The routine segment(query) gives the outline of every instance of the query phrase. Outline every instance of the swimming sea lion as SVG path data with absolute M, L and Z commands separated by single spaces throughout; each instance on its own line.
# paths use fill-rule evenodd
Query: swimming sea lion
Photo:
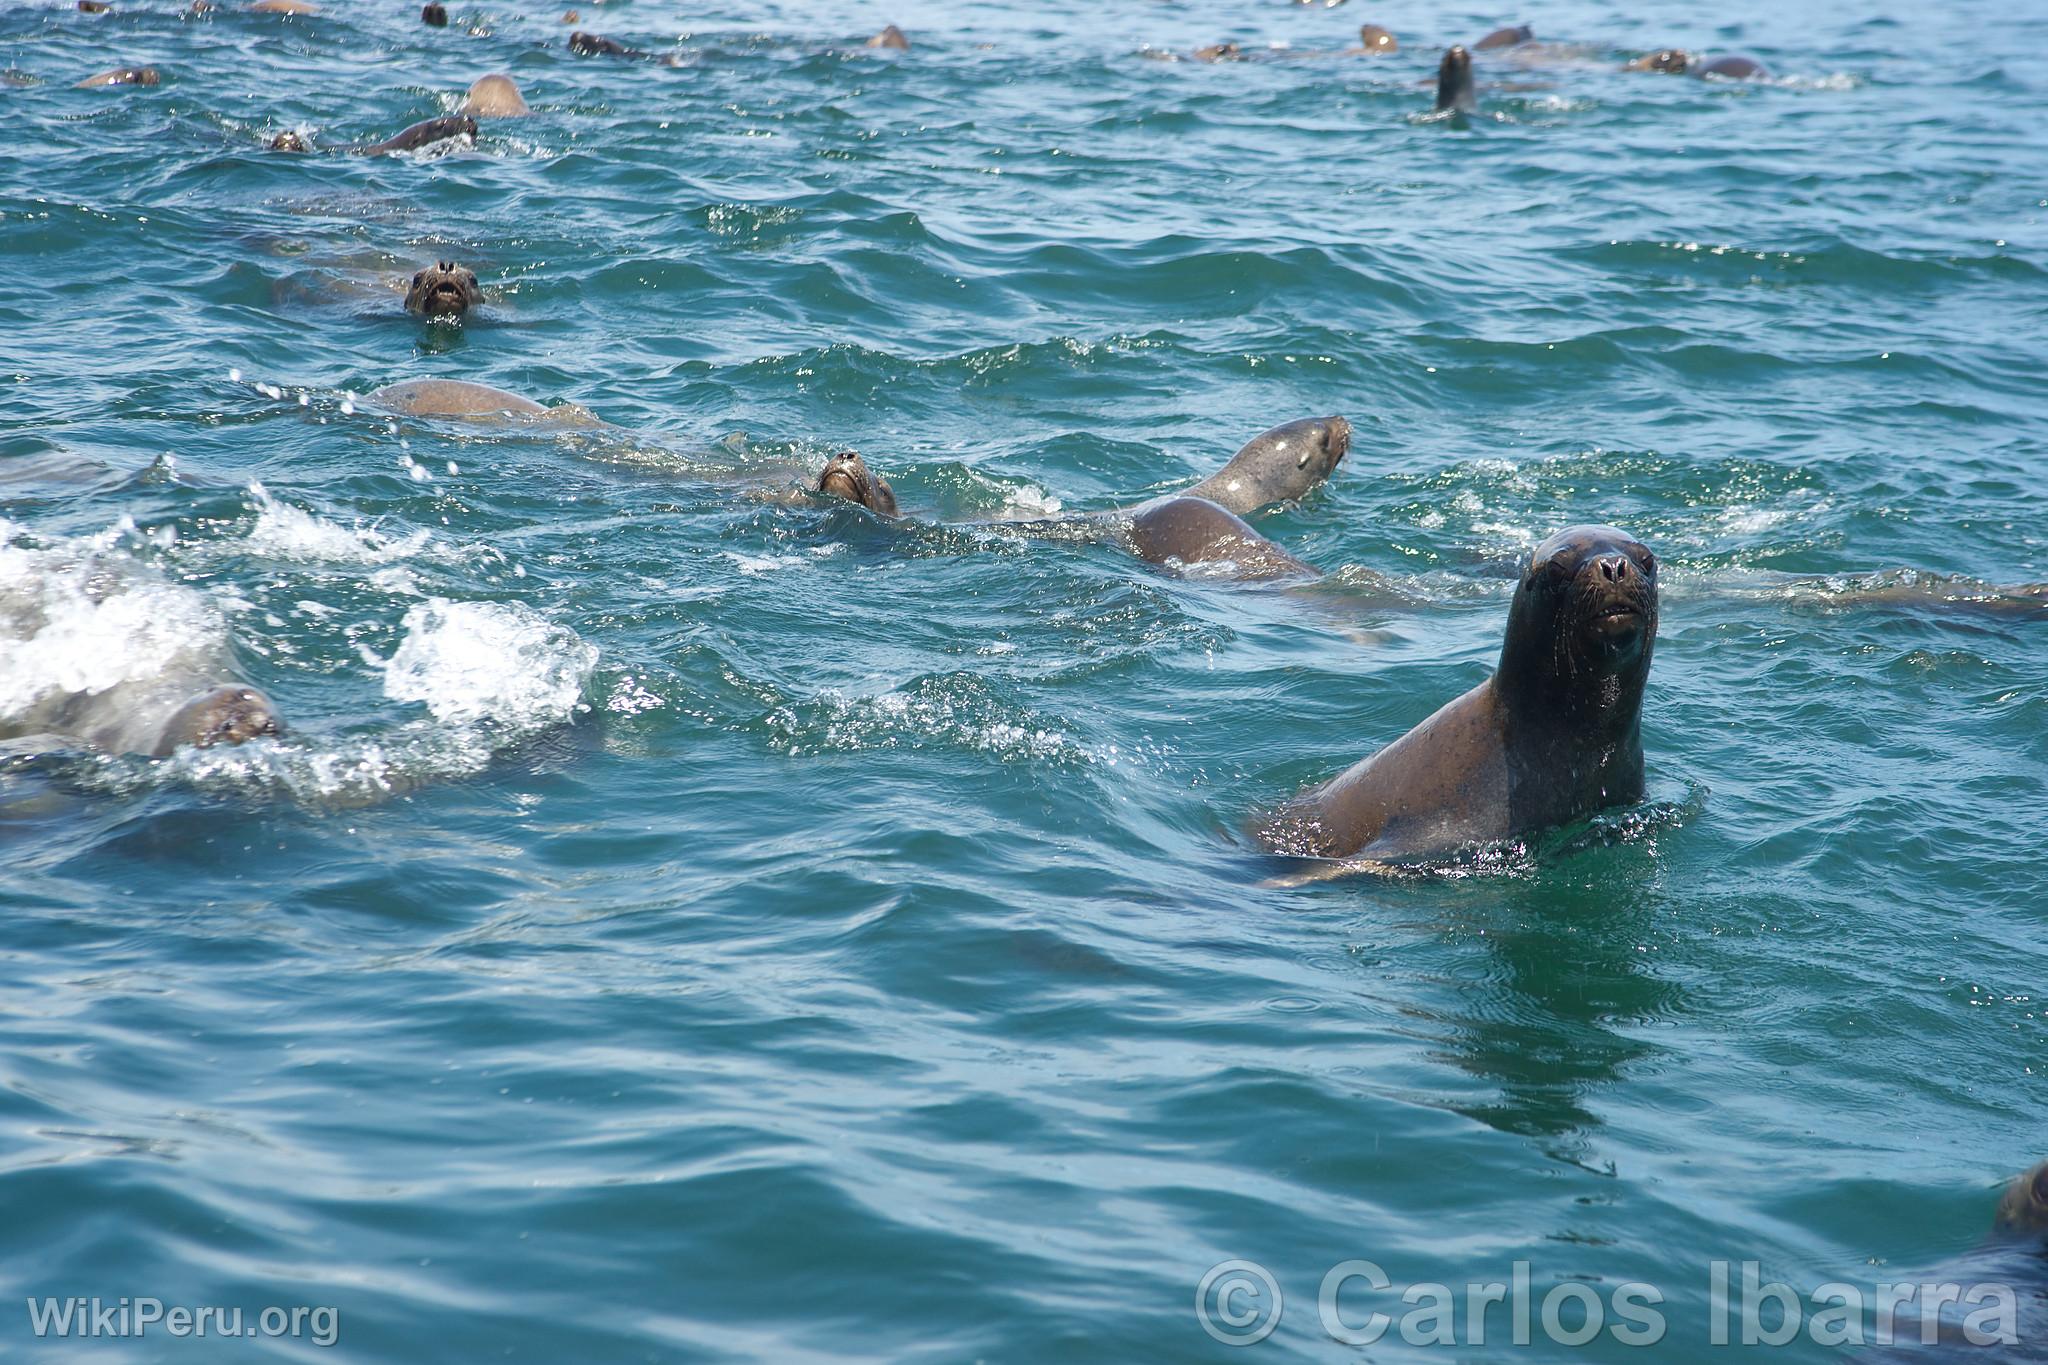
M 405 301 L 406 310 L 431 318 L 459 318 L 471 307 L 483 303 L 483 295 L 474 272 L 451 262 L 438 262 L 413 276 Z
M 1195 60 L 1206 62 L 1236 61 L 1244 59 L 1244 54 L 1239 45 L 1233 42 L 1225 42 L 1198 49 L 1192 54 Z
M 256 688 L 238 685 L 223 685 L 192 698 L 166 721 L 150 756 L 164 758 L 180 747 L 208 748 L 224 744 L 240 744 L 257 737 L 282 735 L 285 729 L 268 697 Z
M 467 115 L 435 117 L 412 125 L 383 142 L 353 146 L 346 150 L 356 155 L 376 155 L 413 151 L 442 141 L 465 140 L 473 144 L 478 132 L 476 119 Z
M 895 24 L 889 24 L 879 33 L 867 40 L 865 45 L 870 48 L 898 50 L 909 50 L 911 45 L 906 35 Z
M 98 14 L 111 12 L 112 6 L 100 0 L 79 0 L 76 7 L 81 13 Z
M 449 20 L 445 6 L 437 2 L 425 4 L 421 12 L 422 22 L 428 26 L 439 27 L 447 27 Z
M 116 69 L 96 74 L 77 83 L 74 87 L 79 89 L 109 87 L 127 85 L 154 87 L 160 84 L 160 74 L 155 67 L 141 67 Z
M 1492 677 L 1445 706 L 1392 744 L 1282 808 L 1256 832 L 1261 845 L 1275 853 L 1326 858 L 1413 859 L 1523 834 L 1641 798 L 1644 788 L 1640 711 L 1658 623 L 1657 563 L 1650 551 L 1626 532 L 1594 524 L 1560 531 L 1533 550 L 1513 598 L 1498 668 Z
M 843 498 L 860 504 L 879 514 L 892 517 L 899 515 L 897 500 L 889 484 L 879 475 L 872 472 L 857 452 L 845 451 L 831 457 L 821 473 L 814 489 L 819 493 Z
M 1668 49 L 1633 60 L 1625 65 L 1624 70 L 1646 71 L 1737 80 L 1766 78 L 1769 74 L 1763 64 L 1753 58 L 1736 54 L 1708 57 L 1678 49 Z
M 590 32 L 578 31 L 570 35 L 568 46 L 573 53 L 586 56 L 602 55 L 620 57 L 636 57 L 645 55 L 614 40 Z
M 390 411 L 414 416 L 454 418 L 486 422 L 529 419 L 572 426 L 594 426 L 603 424 L 587 409 L 576 403 L 564 403 L 550 409 L 527 398 L 493 387 L 465 381 L 428 379 L 400 382 L 376 390 L 367 396 L 367 402 Z
M 1463 46 L 1453 46 L 1445 54 L 1440 64 L 1437 96 L 1434 108 L 1438 112 L 1451 111 L 1468 114 L 1477 114 L 1478 108 L 1470 55 Z
M 1533 41 L 1533 31 L 1528 25 L 1502 27 L 1490 33 L 1473 44 L 1473 51 L 1488 51 L 1515 46 Z
M 1358 51 L 1368 55 L 1388 55 L 1399 51 L 1398 41 L 1393 33 L 1380 25 L 1366 24 L 1360 28 L 1360 47 Z
M 249 7 L 251 12 L 296 15 L 308 15 L 320 13 L 319 7 L 310 0 L 255 0 Z
M 268 145 L 271 151 L 306 152 L 311 149 L 305 138 L 296 131 L 288 130 L 276 134 Z
M 515 82 L 507 74 L 493 73 L 480 78 L 471 85 L 464 103 L 458 113 L 473 117 L 516 117 L 528 115 L 530 110 Z

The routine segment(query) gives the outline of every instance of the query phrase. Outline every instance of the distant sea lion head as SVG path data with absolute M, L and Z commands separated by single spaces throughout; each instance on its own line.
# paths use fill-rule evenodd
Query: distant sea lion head
M 422 22 L 428 26 L 439 27 L 447 27 L 449 20 L 447 11 L 441 3 L 436 2 L 426 4 L 421 11 Z
M 2048 1236 L 2048 1163 L 2043 1163 L 2013 1181 L 2002 1198 L 1996 1217 L 1995 1229 L 1998 1234 L 2035 1237 Z
M 473 272 L 453 262 L 438 262 L 413 276 L 405 303 L 407 310 L 430 318 L 461 317 L 469 308 L 482 303 L 483 297 L 477 278 Z
M 74 88 L 90 88 L 129 85 L 148 87 L 159 86 L 161 79 L 159 71 L 153 66 L 116 69 L 97 74 L 77 83 Z
M 305 152 L 309 150 L 309 146 L 303 136 L 295 131 L 287 130 L 277 134 L 268 145 L 270 150 L 293 152 Z
M 1440 61 L 1438 91 L 1435 107 L 1437 111 L 1456 110 L 1466 112 L 1477 111 L 1477 101 L 1473 80 L 1471 55 L 1463 46 L 1452 46 Z
M 1511 604 L 1499 675 L 1520 691 L 1531 688 L 1547 702 L 1569 694 L 1575 711 L 1589 701 L 1600 707 L 1625 706 L 1632 720 L 1649 670 L 1659 616 L 1656 559 L 1647 547 L 1626 532 L 1604 525 L 1581 525 L 1554 534 L 1533 550 Z
M 269 699 L 259 689 L 227 684 L 188 700 L 166 723 L 152 756 L 164 758 L 180 746 L 207 748 L 225 744 L 240 744 L 260 736 L 280 736 L 285 729 Z
M 1224 42 L 1196 50 L 1193 55 L 1196 60 L 1207 62 L 1236 61 L 1243 59 L 1242 48 L 1235 42 Z
M 872 48 L 896 50 L 908 50 L 911 45 L 906 35 L 895 24 L 890 24 L 879 33 L 867 40 L 866 46 Z
M 1399 50 L 1398 41 L 1393 33 L 1382 26 L 1367 23 L 1360 28 L 1360 43 L 1364 51 L 1370 54 L 1392 54 Z
M 568 43 L 570 51 L 584 56 L 597 55 L 624 56 L 631 55 L 631 50 L 614 40 L 584 31 L 576 31 L 571 34 Z
M 1692 60 L 1690 54 L 1683 50 L 1669 49 L 1642 57 L 1628 63 L 1625 69 L 1640 71 L 1656 71 L 1671 74 L 1685 74 Z
M 845 451 L 831 457 L 819 477 L 814 491 L 856 502 L 882 515 L 893 516 L 898 515 L 898 505 L 892 489 L 886 481 L 870 470 L 857 452 Z

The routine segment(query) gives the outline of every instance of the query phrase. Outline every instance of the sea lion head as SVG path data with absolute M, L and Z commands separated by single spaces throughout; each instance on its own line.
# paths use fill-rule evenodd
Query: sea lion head
M 631 55 L 630 49 L 617 41 L 585 31 L 574 31 L 570 36 L 568 44 L 570 51 L 579 55 L 601 55 L 622 56 Z
M 1648 548 L 1626 532 L 1604 525 L 1581 525 L 1554 534 L 1533 550 L 1512 601 L 1499 676 L 1518 691 L 1532 689 L 1548 703 L 1564 702 L 1576 711 L 1591 703 L 1603 708 L 1624 704 L 1633 717 L 1649 668 L 1658 622 L 1657 560 Z
M 1453 46 L 1445 54 L 1440 63 L 1438 92 L 1435 107 L 1437 111 L 1454 110 L 1473 112 L 1477 107 L 1470 53 L 1462 46 Z
M 277 134 L 268 145 L 270 150 L 292 152 L 305 152 L 310 149 L 303 136 L 295 131 L 287 130 Z
M 1241 47 L 1236 42 L 1223 42 L 1198 49 L 1193 53 L 1194 59 L 1205 62 L 1239 61 L 1244 59 Z
M 516 84 L 511 77 L 502 73 L 492 73 L 479 78 L 470 87 L 460 113 L 475 117 L 514 117 L 525 116 L 531 112 Z
M 166 721 L 153 757 L 165 757 L 182 745 L 203 748 L 226 744 L 240 744 L 260 736 L 279 736 L 285 729 L 269 699 L 256 688 L 227 684 L 192 698 Z
M 447 12 L 442 4 L 435 1 L 424 6 L 421 13 L 422 22 L 428 26 L 439 27 L 447 27 L 449 20 Z
M 1242 516 L 1273 503 L 1298 499 L 1324 482 L 1348 452 L 1352 426 L 1341 416 L 1295 420 L 1272 428 L 1249 441 L 1217 474 L 1192 490 Z
M 1384 27 L 1373 24 L 1366 24 L 1361 27 L 1359 36 L 1362 49 L 1369 54 L 1391 54 L 1398 51 L 1399 45 L 1395 35 Z
M 877 34 L 867 40 L 866 45 L 871 48 L 895 50 L 908 50 L 911 45 L 907 37 L 899 27 L 891 23 Z
M 452 262 L 443 261 L 418 272 L 413 276 L 405 303 L 407 309 L 429 318 L 461 317 L 469 308 L 481 304 L 483 297 L 477 278 L 473 272 Z
M 2002 1198 L 1995 1221 L 1995 1231 L 2003 1235 L 2037 1237 L 2048 1235 L 2048 1163 L 2043 1163 L 2013 1181 Z
M 870 470 L 857 452 L 845 451 L 831 457 L 819 477 L 814 491 L 856 502 L 882 515 L 893 516 L 898 515 L 898 505 L 892 489 L 886 481 Z
M 1691 63 L 1691 55 L 1684 50 L 1668 49 L 1641 57 L 1628 63 L 1624 69 L 1639 71 L 1656 71 L 1671 74 L 1685 74 Z

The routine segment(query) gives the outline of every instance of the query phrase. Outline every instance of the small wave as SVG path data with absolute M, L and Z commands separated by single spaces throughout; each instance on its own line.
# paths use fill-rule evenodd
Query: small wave
M 383 564 L 413 556 L 427 545 L 431 536 L 423 529 L 398 538 L 365 526 L 348 527 L 275 500 L 259 483 L 249 489 L 259 504 L 258 519 L 243 543 L 253 553 L 279 559 L 364 564 Z

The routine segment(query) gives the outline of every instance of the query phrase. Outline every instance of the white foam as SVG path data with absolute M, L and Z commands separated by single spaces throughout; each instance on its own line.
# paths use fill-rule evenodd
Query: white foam
M 259 483 L 250 487 L 260 506 L 259 518 L 247 537 L 246 548 L 255 553 L 287 560 L 379 564 L 410 557 L 428 544 L 429 533 L 420 529 L 405 537 L 390 537 L 370 527 L 347 527 L 273 499 Z
M 220 612 L 201 592 L 159 578 L 127 556 L 98 548 L 113 533 L 84 542 L 94 547 L 82 553 L 74 548 L 35 549 L 11 544 L 15 528 L 9 525 L 0 539 L 0 716 L 16 715 L 41 698 L 60 693 L 98 694 L 121 684 L 161 677 L 193 656 L 225 650 L 227 632 Z
M 582 689 L 598 661 L 598 648 L 520 604 L 456 602 L 435 598 L 409 608 L 402 622 L 406 636 L 385 666 L 384 692 L 393 701 L 424 703 L 437 720 L 452 723 L 487 721 L 522 728 L 566 721 L 581 704 Z

